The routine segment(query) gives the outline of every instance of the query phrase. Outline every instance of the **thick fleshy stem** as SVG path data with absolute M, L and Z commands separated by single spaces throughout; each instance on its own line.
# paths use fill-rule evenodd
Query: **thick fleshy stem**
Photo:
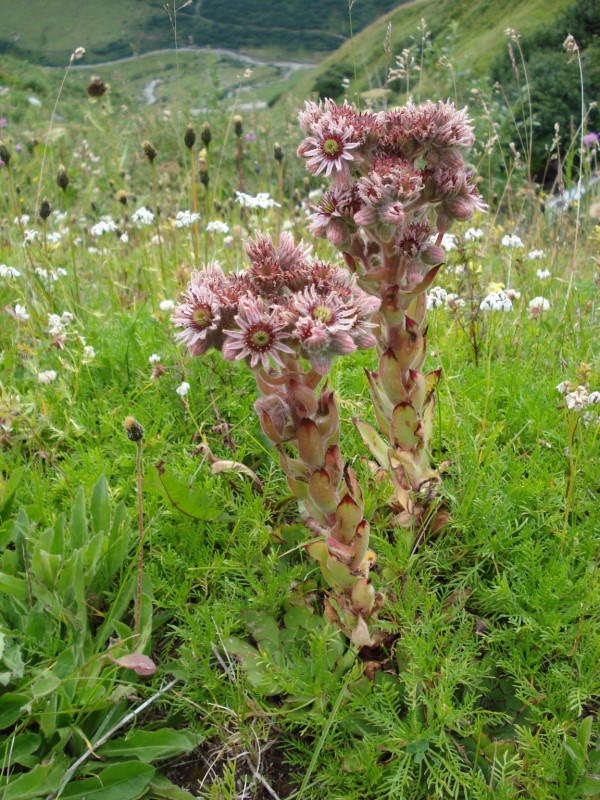
M 353 469 L 342 461 L 339 446 L 339 416 L 334 393 L 325 387 L 319 388 L 322 376 L 313 370 L 305 371 L 297 358 L 287 358 L 286 369 L 280 373 L 255 370 L 257 385 L 264 395 L 254 404 L 264 433 L 277 448 L 280 463 L 292 492 L 299 501 L 303 522 L 315 537 L 306 549 L 319 564 L 321 571 L 331 590 L 325 605 L 327 618 L 340 626 L 358 648 L 377 642 L 377 634 L 369 630 L 368 620 L 373 620 L 383 601 L 383 596 L 376 592 L 368 576 L 376 555 L 369 548 L 369 523 L 364 517 L 362 492 Z

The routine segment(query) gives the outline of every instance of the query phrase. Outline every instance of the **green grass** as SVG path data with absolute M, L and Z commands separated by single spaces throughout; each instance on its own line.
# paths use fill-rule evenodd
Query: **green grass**
M 160 760 L 160 772 L 199 798 L 235 798 L 257 770 L 282 799 L 426 798 L 567 800 L 598 795 L 598 729 L 587 721 L 598 714 L 600 637 L 598 581 L 599 533 L 597 521 L 599 406 L 591 408 L 588 423 L 563 407 L 555 386 L 566 378 L 600 390 L 597 253 L 600 232 L 589 212 L 596 196 L 586 196 L 576 241 L 575 209 L 554 220 L 545 218 L 515 175 L 512 203 L 475 221 L 485 232 L 480 242 L 465 242 L 463 224 L 438 281 L 447 291 L 480 300 L 491 282 L 508 282 L 522 294 L 510 314 L 474 314 L 477 354 L 469 333 L 469 309 L 429 311 L 429 369 L 442 368 L 432 451 L 434 464 L 444 464 L 442 490 L 451 518 L 441 535 L 418 548 L 387 524 L 387 487 L 374 481 L 351 417 L 372 418 L 364 368 L 373 368 L 376 356 L 368 351 L 338 361 L 329 380 L 341 399 L 342 450 L 363 483 L 378 563 L 373 578 L 387 598 L 381 624 L 391 635 L 384 648 L 357 660 L 343 636 L 321 620 L 324 587 L 317 568 L 298 545 L 304 538 L 287 484 L 252 409 L 257 392 L 250 370 L 214 355 L 193 360 L 177 345 L 163 299 L 177 299 L 194 261 L 190 230 L 172 226 L 177 210 L 190 207 L 188 170 L 182 143 L 188 111 L 203 95 L 187 96 L 193 79 L 171 80 L 173 61 L 152 56 L 110 72 L 111 101 L 89 102 L 79 73 L 70 74 L 47 155 L 41 190 L 56 210 L 65 206 L 54 175 L 61 161 L 70 169 L 69 215 L 62 223 L 51 217 L 48 231 L 64 228 L 60 243 L 23 249 L 4 168 L 0 169 L 0 262 L 19 269 L 20 278 L 0 277 L 0 578 L 0 665 L 3 765 L 14 733 L 34 738 L 14 740 L 11 782 L 41 766 L 48 781 L 59 779 L 95 738 L 174 677 L 180 681 L 139 718 L 138 732 L 186 730 L 180 754 Z M 229 112 L 213 100 L 208 164 L 214 201 L 209 207 L 199 186 L 201 255 L 234 270 L 244 264 L 242 240 L 255 229 L 275 231 L 277 211 L 258 211 L 244 218 L 235 202 L 237 159 Z M 10 60 L 11 113 L 2 136 L 11 150 L 22 212 L 32 215 L 28 226 L 42 231 L 35 214 L 44 137 L 60 73 L 36 71 Z M 286 152 L 282 217 L 297 237 L 308 241 L 304 173 L 292 154 L 300 140 L 289 97 L 278 109 L 244 114 L 244 132 L 256 132 L 256 141 L 244 142 L 246 191 L 278 191 L 272 143 L 281 141 Z M 107 508 L 123 501 L 127 510 L 121 563 L 113 579 L 77 571 L 77 555 L 60 583 L 48 580 L 58 543 L 61 513 L 68 531 L 86 513 L 90 540 Z M 121 427 L 128 414 L 143 424 L 145 563 L 143 631 L 146 651 L 159 666 L 155 677 L 142 679 L 104 659 L 110 640 L 132 637 L 136 565 L 136 450 Z M 140 148 L 146 137 L 156 145 L 165 280 L 152 227 L 137 229 L 130 218 L 139 205 L 154 206 L 150 174 Z M 160 497 L 151 467 L 158 462 L 199 493 L 193 519 Z M 197 447 L 204 442 L 218 458 L 241 461 L 262 480 L 262 492 L 234 473 L 214 475 Z M 138 88 L 161 71 L 171 112 L 137 105 Z M 222 86 L 235 86 L 235 68 L 194 56 L 194 67 L 207 83 L 213 67 Z M 130 237 L 92 236 L 89 229 L 103 215 L 111 215 Z M 73 313 L 62 343 L 48 333 L 48 313 Z M 231 246 L 204 231 L 211 218 L 229 223 Z M 69 787 L 113 766 L 91 757 Z M 106 477 L 111 497 L 93 515 L 92 497 L 100 476 Z M 25 468 L 11 508 L 3 507 L 5 482 Z M 542 294 L 551 307 L 540 319 L 530 319 L 527 301 Z M 68 273 L 48 286 L 32 271 L 27 252 L 36 267 Z M 500 245 L 502 235 L 515 229 L 526 247 L 511 252 Z M 45 106 L 37 110 L 26 103 L 34 78 Z M 168 797 L 152 782 L 131 796 Z M 240 661 L 225 656 L 223 642 L 239 647 L 247 644 Z M 156 352 L 165 371 L 153 380 L 149 357 Z M 128 191 L 127 220 L 114 195 L 119 188 Z M 318 240 L 314 250 L 325 259 L 335 257 L 328 244 Z M 31 316 L 19 322 L 11 312 L 18 301 Z M 547 251 L 543 262 L 526 259 L 534 247 Z M 57 380 L 39 383 L 38 372 L 53 369 Z M 184 379 L 192 386 L 184 400 L 175 391 Z M 78 487 L 82 485 L 89 507 L 82 513 Z M 256 778 L 253 797 L 268 796 Z M 126 765 L 142 755 L 132 744 Z M 86 359 L 80 335 L 96 354 Z M 552 272 L 545 281 L 535 274 L 541 266 Z M 73 257 L 82 296 L 76 298 Z M 136 763 L 140 782 L 152 778 Z

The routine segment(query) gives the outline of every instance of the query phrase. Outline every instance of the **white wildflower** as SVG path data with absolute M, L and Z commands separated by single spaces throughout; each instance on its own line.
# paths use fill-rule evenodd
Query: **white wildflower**
M 150 364 L 155 364 L 160 362 L 161 360 L 161 356 L 155 353 L 154 353 L 150 355 L 148 360 Z
M 25 226 L 29 223 L 30 217 L 28 214 L 24 214 L 19 217 L 15 217 L 14 220 L 14 224 L 19 224 L 19 223 Z
M 512 289 L 508 288 L 510 289 L 505 289 L 505 293 L 510 301 L 514 303 L 515 301 L 520 299 L 521 295 L 521 294 L 518 290 Z
M 59 232 L 52 232 L 48 234 L 47 234 L 46 238 L 47 242 L 53 244 L 58 244 L 61 240 L 63 235 Z
M 280 207 L 280 205 L 272 199 L 268 193 L 259 193 L 254 197 L 242 192 L 236 191 L 236 200 L 244 207 L 252 209 L 267 209 L 275 207 Z
M 539 250 L 535 249 L 528 253 L 528 259 L 531 260 L 541 260 L 545 258 L 546 254 L 543 250 Z
M 502 237 L 501 244 L 503 247 L 515 249 L 523 249 L 524 245 L 521 239 L 517 235 L 513 234 L 508 234 Z
M 18 303 L 14 307 L 14 313 L 17 319 L 24 321 L 29 320 L 30 316 L 26 309 L 26 307 Z
M 24 231 L 24 241 L 23 246 L 27 246 L 31 244 L 39 238 L 39 234 L 37 230 L 29 229 Z
M 441 247 L 448 252 L 456 248 L 456 236 L 452 234 L 446 233 L 443 236 L 441 243 Z
M 103 234 L 113 232 L 117 230 L 117 226 L 113 219 L 109 217 L 105 217 L 92 226 L 90 230 L 90 234 L 95 237 L 103 235 Z
M 166 299 L 167 300 L 163 300 L 159 303 L 159 307 L 161 311 L 168 311 L 172 310 L 175 306 L 175 305 L 174 301 Z
M 48 332 L 53 336 L 59 336 L 65 332 L 65 324 L 60 316 L 56 314 L 48 314 Z
M 80 46 L 76 48 L 75 49 L 71 56 L 71 60 L 79 60 L 83 58 L 86 52 L 85 48 Z
M 133 214 L 131 219 L 137 227 L 145 227 L 151 225 L 155 218 L 154 213 L 145 207 L 143 206 L 136 210 Z
M 443 288 L 436 286 L 428 293 L 426 306 L 428 310 L 435 308 L 439 308 L 443 306 L 447 298 L 447 292 Z
M 46 370 L 38 372 L 37 378 L 39 383 L 44 384 L 49 384 L 57 379 L 57 372 L 54 370 Z
M 456 311 L 461 308 L 465 306 L 465 300 L 457 294 L 453 293 L 448 293 L 446 297 L 446 307 L 452 311 Z
M 15 268 L 11 266 L 3 265 L 3 263 L 0 267 L 0 277 L 12 278 L 19 277 L 21 273 Z
M 549 310 L 550 304 L 548 300 L 541 296 L 537 296 L 530 301 L 528 305 L 530 319 L 536 319 L 541 313 Z
M 129 243 L 129 237 L 127 233 L 125 231 L 120 237 L 120 241 L 125 244 Z
M 560 383 L 556 386 L 556 390 L 561 394 L 566 394 L 571 391 L 572 386 L 571 382 L 567 380 Z
M 35 269 L 35 274 L 42 279 L 47 280 L 48 278 L 48 271 L 43 268 L 39 267 Z
M 538 269 L 536 272 L 537 277 L 542 280 L 548 279 L 551 275 L 551 274 L 550 270 L 546 269 Z
M 83 348 L 83 356 L 84 360 L 90 361 L 94 359 L 96 354 L 95 355 L 95 351 L 93 347 L 86 344 Z
M 589 405 L 596 404 L 600 404 L 600 391 L 594 391 L 589 394 L 588 401 Z
M 181 397 L 185 397 L 188 393 L 190 389 L 190 384 L 185 381 L 183 381 L 176 389 L 176 393 Z
M 191 212 L 187 210 L 177 212 L 176 217 L 174 222 L 175 226 L 180 229 L 190 227 L 194 223 L 200 220 L 200 214 L 198 213 Z
M 504 291 L 501 290 L 487 295 L 480 304 L 480 309 L 484 311 L 499 311 L 510 312 L 512 309 L 512 302 L 508 296 Z
M 215 220 L 217 221 L 212 221 L 207 225 L 206 230 L 207 232 L 211 232 L 225 234 L 229 233 L 229 226 L 225 223 L 221 221 Z
M 483 230 L 479 228 L 469 228 L 465 233 L 465 240 L 470 241 L 480 240 L 483 236 Z
M 565 396 L 566 405 L 569 410 L 580 411 L 586 408 L 589 404 L 589 394 L 586 387 L 580 385 L 576 389 Z
M 28 101 L 31 106 L 37 107 L 41 107 L 42 103 L 37 97 L 33 96 L 28 96 Z
M 234 242 L 234 238 L 232 235 L 228 235 L 224 237 L 223 241 L 223 245 L 226 249 L 230 249 L 232 246 Z

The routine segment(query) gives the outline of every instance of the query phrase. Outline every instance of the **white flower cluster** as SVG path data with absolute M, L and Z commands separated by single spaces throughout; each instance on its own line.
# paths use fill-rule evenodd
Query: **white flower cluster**
M 91 236 L 97 237 L 117 230 L 117 225 L 111 217 L 105 217 L 91 227 L 90 232 Z
M 428 293 L 426 306 L 428 310 L 439 308 L 443 306 L 447 298 L 447 292 L 443 288 L 436 286 Z
M 132 216 L 132 220 L 137 227 L 143 227 L 151 225 L 155 218 L 154 213 L 148 209 L 146 207 L 142 206 L 135 211 Z
M 29 229 L 24 231 L 24 239 L 23 246 L 27 246 L 30 245 L 39 238 L 39 232 L 33 229 Z
M 200 214 L 192 212 L 187 210 L 177 212 L 174 224 L 176 228 L 185 228 L 189 227 L 196 222 L 200 220 Z
M 174 301 L 167 299 L 163 300 L 159 303 L 159 307 L 161 311 L 168 311 L 172 310 L 176 306 L 175 305 Z
M 24 214 L 20 216 L 22 217 L 15 217 L 14 220 L 14 224 L 21 224 L 25 226 L 29 223 L 30 217 L 28 214 Z
M 229 227 L 226 223 L 221 221 L 215 220 L 207 224 L 206 231 L 211 232 L 223 234 L 227 234 L 229 231 Z
M 545 258 L 546 257 L 546 253 L 542 250 L 538 250 L 534 249 L 528 253 L 528 259 L 531 260 L 541 260 Z
M 508 296 L 506 292 L 501 290 L 489 294 L 480 302 L 480 309 L 483 311 L 499 311 L 510 312 L 513 307 L 511 299 Z
M 446 233 L 443 236 L 441 243 L 441 247 L 448 252 L 456 249 L 456 236 L 452 234 Z
M 563 381 L 556 388 L 561 394 L 565 395 L 565 402 L 568 409 L 575 411 L 581 411 L 591 405 L 600 404 L 600 391 L 594 391 L 590 393 L 585 386 L 580 385 L 574 389 L 570 381 Z
M 181 397 L 186 397 L 190 389 L 191 388 L 189 383 L 185 381 L 183 381 L 176 389 L 176 393 Z
M 150 355 L 148 360 L 150 364 L 155 364 L 160 363 L 161 359 L 160 355 L 154 353 Z
M 541 313 L 549 310 L 550 304 L 548 300 L 541 296 L 537 296 L 531 300 L 528 304 L 529 314 L 530 318 L 534 319 L 538 317 Z
M 483 230 L 479 228 L 469 228 L 465 234 L 465 240 L 470 241 L 475 241 L 481 239 L 483 236 Z
M 0 266 L 0 277 L 13 278 L 20 276 L 20 271 L 13 267 L 2 264 Z
M 59 232 L 52 232 L 46 235 L 46 241 L 51 244 L 58 244 L 61 240 L 63 235 Z
M 54 370 L 46 370 L 38 372 L 37 378 L 39 383 L 44 384 L 49 384 L 57 379 L 57 372 Z
M 539 279 L 544 280 L 550 277 L 552 275 L 551 274 L 550 270 L 546 269 L 539 269 L 536 271 L 536 275 Z
M 73 320 L 73 316 L 70 312 L 66 311 L 60 316 L 56 314 L 48 314 L 48 332 L 55 337 L 64 333 L 67 325 Z
M 259 193 L 254 197 L 245 193 L 237 191 L 236 194 L 236 200 L 244 207 L 252 209 L 267 209 L 275 207 L 280 207 L 280 205 L 271 198 L 269 193 Z
M 63 267 L 59 267 L 55 270 L 51 270 L 49 271 L 44 268 L 39 267 L 35 269 L 35 273 L 38 277 L 44 281 L 53 283 L 57 281 L 62 277 L 66 277 L 68 273 Z
M 30 316 L 26 309 L 26 307 L 16 302 L 14 309 L 14 313 L 15 317 L 19 320 L 24 321 L 29 320 Z
M 445 300 L 447 308 L 452 311 L 457 311 L 466 305 L 465 300 L 455 293 L 448 293 Z
M 516 235 L 512 234 L 508 234 L 502 237 L 501 244 L 503 247 L 515 249 L 523 249 L 524 245 L 521 239 Z

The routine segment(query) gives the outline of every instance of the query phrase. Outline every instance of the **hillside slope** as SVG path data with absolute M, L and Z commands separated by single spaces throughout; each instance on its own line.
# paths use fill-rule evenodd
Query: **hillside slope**
M 10 53 L 40 64 L 62 65 L 76 46 L 86 47 L 89 61 L 106 61 L 173 46 L 175 22 L 179 46 L 208 46 L 288 58 L 317 61 L 324 55 L 338 48 L 350 35 L 348 4 L 345 0 L 293 0 L 283 3 L 277 0 L 194 0 L 188 5 L 179 0 L 177 17 L 170 20 L 160 0 L 58 0 L 52 0 L 50 14 L 47 0 L 23 0 L 22 2 L 4 3 L 0 33 L 0 53 Z M 360 0 L 352 9 L 352 31 L 357 32 L 399 4 L 399 0 Z
M 568 0 L 455 0 L 413 0 L 382 17 L 355 36 L 304 77 L 297 85 L 297 97 L 305 96 L 321 87 L 338 86 L 342 78 L 353 79 L 356 64 L 357 90 L 362 91 L 381 86 L 385 79 L 385 44 L 387 26 L 391 24 L 391 47 L 392 59 L 404 49 L 415 45 L 419 38 L 418 28 L 423 18 L 431 35 L 429 40 L 438 50 L 442 50 L 452 59 L 455 69 L 466 70 L 475 77 L 486 75 L 495 57 L 506 45 L 505 29 L 511 27 L 523 34 L 553 20 L 561 10 L 569 4 Z M 429 76 L 430 81 L 435 82 L 435 76 Z

